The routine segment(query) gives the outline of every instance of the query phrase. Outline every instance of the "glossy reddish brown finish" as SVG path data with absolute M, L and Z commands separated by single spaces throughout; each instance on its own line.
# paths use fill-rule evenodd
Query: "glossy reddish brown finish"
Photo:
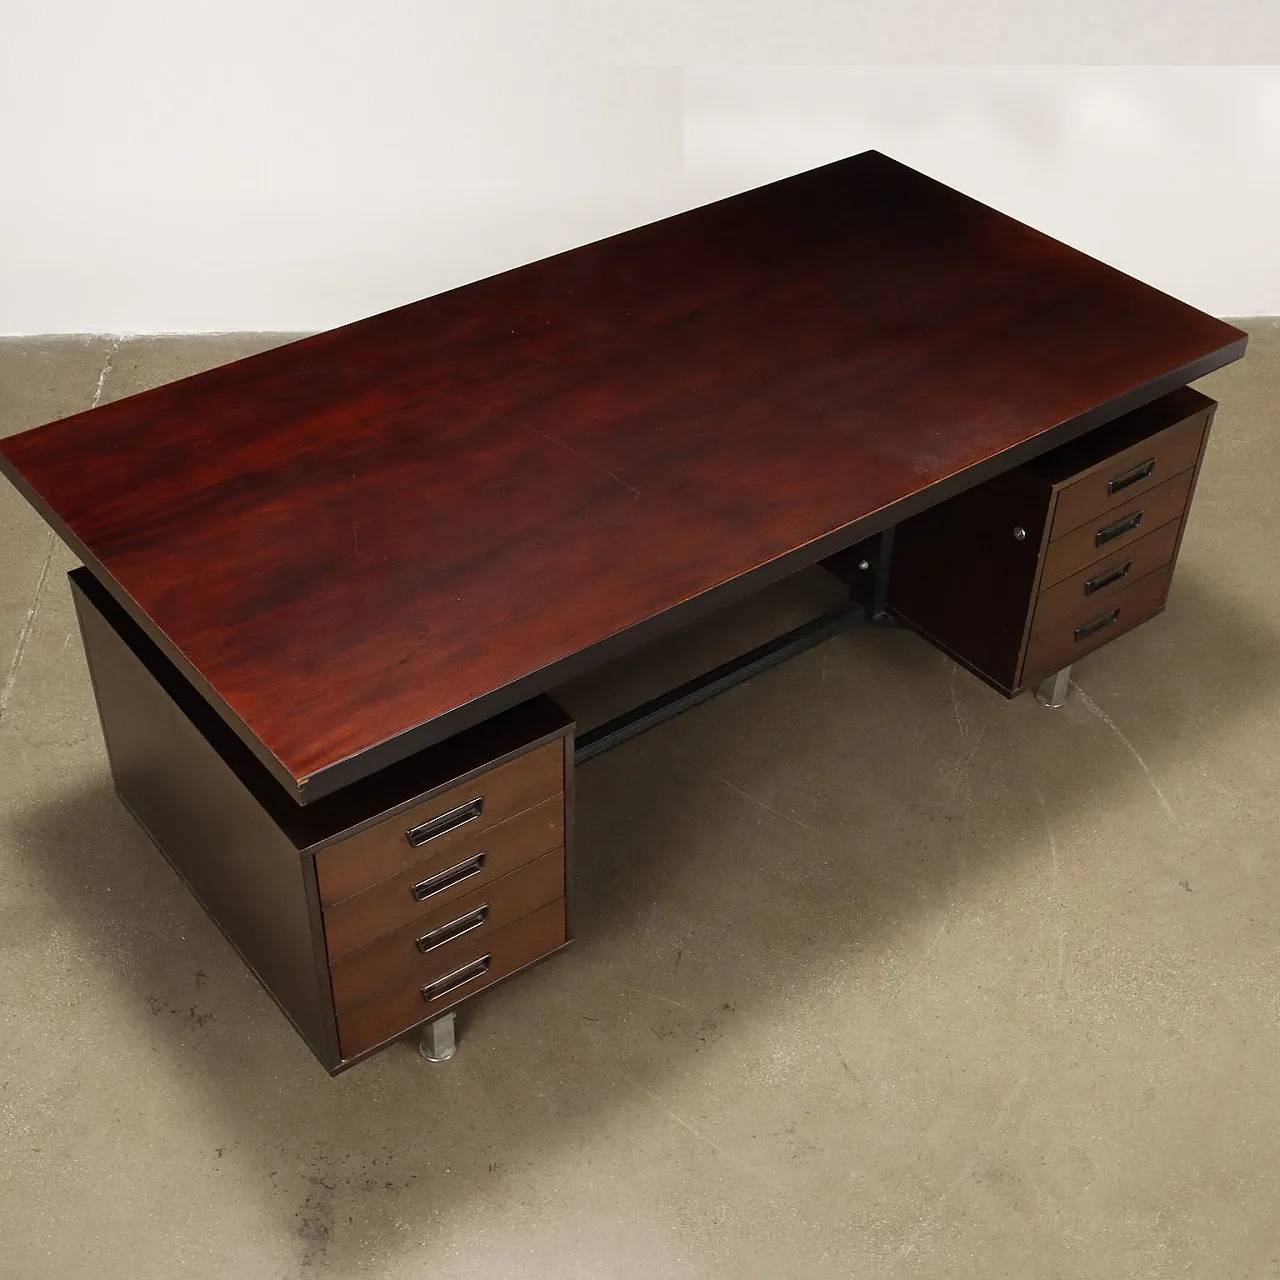
M 1105 627 L 1087 644 L 1075 641 L 1066 620 L 1084 621 L 1105 611 L 1140 580 L 1174 561 L 1215 403 L 1191 387 L 1182 388 L 903 522 L 896 529 L 887 602 L 890 609 L 950 656 L 1011 698 L 1046 673 L 1045 654 L 1068 652 L 1081 656 L 1131 628 L 1133 595 L 1124 609 L 1125 624 Z M 1138 459 L 1154 460 L 1153 475 L 1188 461 L 1190 468 L 1149 488 L 1137 483 L 1109 493 L 1109 480 L 1129 474 Z M 1144 521 L 1131 532 L 1097 545 L 1097 532 L 1120 517 L 1140 513 Z M 1128 561 L 1127 577 L 1096 593 L 1085 594 L 1085 583 Z M 1069 523 L 1083 511 L 1094 513 L 1084 523 L 1052 539 L 1065 496 Z M 1161 594 L 1146 614 L 1164 606 Z M 1058 639 L 1043 641 L 1052 630 Z
M 878 154 L 869 153 L 5 440 L 5 468 L 283 782 L 307 799 L 441 738 L 742 591 L 803 567 L 914 511 L 1242 354 L 1245 335 Z

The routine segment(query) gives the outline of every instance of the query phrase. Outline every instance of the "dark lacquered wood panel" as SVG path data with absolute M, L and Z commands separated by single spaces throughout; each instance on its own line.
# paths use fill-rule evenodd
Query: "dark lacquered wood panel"
M 1009 697 L 1027 684 L 1023 653 L 1035 651 L 1026 671 L 1040 667 L 1045 649 L 1038 639 L 1070 618 L 1089 620 L 1136 583 L 1174 560 L 1215 402 L 1189 388 L 1182 388 L 1074 441 L 903 522 L 895 533 L 888 606 L 928 639 Z M 1094 512 L 1085 524 L 1055 538 L 1064 499 L 1070 510 Z M 1088 647 L 1070 637 L 1069 650 L 1082 655 L 1129 628 L 1108 624 Z M 1125 478 L 1147 460 L 1155 462 L 1151 472 L 1111 493 L 1113 477 Z M 1191 467 L 1168 479 L 1159 479 L 1178 465 Z M 1097 544 L 1101 530 L 1115 535 Z
M 710 606 L 816 560 L 909 513 L 1239 356 L 1245 335 L 875 153 L 869 153 L 12 438 L 0 445 L 5 468 L 287 787 L 309 799 L 452 733 Z
M 101 604 L 110 600 L 85 569 L 77 569 L 70 579 L 115 786 L 120 798 L 329 1070 L 338 1067 L 338 1050 L 314 872 L 211 745 L 169 697 L 142 659 L 113 627 Z
M 1040 570 L 1053 494 L 1048 484 L 1018 467 L 901 523 L 895 534 L 887 599 L 889 608 L 942 649 L 1007 694 L 1016 687 L 1025 629 Z

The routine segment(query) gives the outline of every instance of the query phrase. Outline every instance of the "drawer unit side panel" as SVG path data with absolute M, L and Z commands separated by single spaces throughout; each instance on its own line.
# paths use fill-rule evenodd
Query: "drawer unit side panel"
M 308 889 L 306 863 L 205 737 L 195 727 L 97 607 L 101 589 L 85 569 L 69 574 L 117 793 L 159 849 L 322 1062 L 330 1071 L 338 1064 L 337 1043 L 326 970 L 316 962 L 322 936 L 318 907 Z

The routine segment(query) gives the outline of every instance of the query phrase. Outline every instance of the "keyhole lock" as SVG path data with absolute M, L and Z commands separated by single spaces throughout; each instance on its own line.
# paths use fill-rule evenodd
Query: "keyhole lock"
M 1019 525 L 1014 527 L 1013 532 L 1014 539 L 1018 541 L 1023 541 L 1026 537 L 1026 529 L 1022 526 Z

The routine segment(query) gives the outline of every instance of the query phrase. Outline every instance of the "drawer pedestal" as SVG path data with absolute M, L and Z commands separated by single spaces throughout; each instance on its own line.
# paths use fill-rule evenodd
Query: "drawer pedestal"
M 1183 388 L 901 523 L 896 529 L 887 600 L 890 609 L 925 637 L 1010 698 L 1163 611 L 1215 404 L 1191 388 Z
M 85 569 L 70 576 L 117 793 L 331 1073 L 566 946 L 570 938 L 566 873 L 572 842 L 573 724 L 553 702 L 541 697 L 307 806 L 290 796 Z

